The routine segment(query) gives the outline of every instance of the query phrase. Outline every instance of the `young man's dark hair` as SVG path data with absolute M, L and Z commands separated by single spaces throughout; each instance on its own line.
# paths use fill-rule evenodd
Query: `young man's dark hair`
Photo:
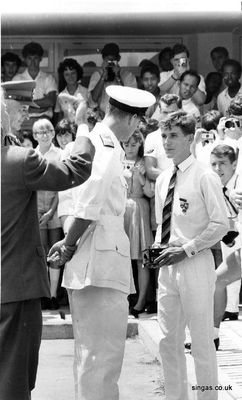
M 183 53 L 185 52 L 188 58 L 189 56 L 189 52 L 187 48 L 182 44 L 181 44 L 178 43 L 174 45 L 172 49 L 172 57 L 173 57 L 177 54 Z
M 22 52 L 23 57 L 25 58 L 30 55 L 37 55 L 41 58 L 43 57 L 44 51 L 42 47 L 39 43 L 34 42 L 30 42 L 23 47 Z
M 241 116 L 242 116 L 242 94 L 238 94 L 231 100 L 230 105 L 228 111 L 230 115 Z
M 213 48 L 210 53 L 210 57 L 212 57 L 214 53 L 218 53 L 222 54 L 225 58 L 229 58 L 229 54 L 228 50 L 224 47 L 220 46 L 216 46 L 218 47 Z
M 120 51 L 119 46 L 115 43 L 106 43 L 101 51 L 102 57 L 104 58 L 111 55 L 115 56 L 118 61 L 119 61 L 121 57 L 120 56 Z
M 173 128 L 171 127 L 180 127 L 184 135 L 195 134 L 195 130 L 196 122 L 195 118 L 192 115 L 180 110 L 169 114 L 167 118 L 161 121 L 161 124 L 162 130 L 171 129 Z
M 169 94 L 167 93 L 161 97 L 160 101 L 164 103 L 168 106 L 170 106 L 172 104 L 176 103 L 179 109 L 183 108 L 182 107 L 182 101 L 180 97 L 178 95 L 174 94 Z
M 1 66 L 3 66 L 5 62 L 15 62 L 17 66 L 17 70 L 19 68 L 21 64 L 21 60 L 17 54 L 10 52 L 8 52 L 3 55 L 2 54 L 1 61 Z
M 187 75 L 195 77 L 197 80 L 197 86 L 199 85 L 201 78 L 197 73 L 196 71 L 192 70 L 188 70 L 186 71 L 182 74 L 180 78 L 180 82 L 182 82 Z
M 214 129 L 216 130 L 219 123 L 219 121 L 222 116 L 222 115 L 219 111 L 215 110 L 211 110 L 203 115 L 201 119 L 201 127 L 208 131 Z
M 142 65 L 140 76 L 141 76 L 141 80 L 143 78 L 144 74 L 148 72 L 152 74 L 156 75 L 156 76 L 159 80 L 160 74 L 160 73 L 159 69 L 157 65 L 151 62 L 148 62 L 150 63 L 146 63 L 143 67 Z
M 233 147 L 226 145 L 218 145 L 211 151 L 211 155 L 212 154 L 217 157 L 220 158 L 224 157 L 228 157 L 228 158 L 230 161 L 232 163 L 237 160 L 237 155 Z
M 240 75 L 241 77 L 242 68 L 240 63 L 236 60 L 232 59 L 229 59 L 225 61 L 222 67 L 222 73 L 224 72 L 224 68 L 228 66 L 231 66 L 235 68 L 239 76 Z

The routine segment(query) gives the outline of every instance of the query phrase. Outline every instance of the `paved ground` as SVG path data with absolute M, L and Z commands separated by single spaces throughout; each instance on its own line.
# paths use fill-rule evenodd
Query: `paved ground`
M 40 361 L 36 385 L 36 389 L 32 393 L 32 400 L 74 400 L 73 377 L 72 373 L 73 353 L 73 339 L 65 339 L 63 340 L 42 340 L 40 355 Z M 120 383 L 120 400 L 160 400 L 164 399 L 164 392 L 162 383 L 161 368 L 157 360 L 147 351 L 138 337 L 134 337 L 126 340 L 126 347 L 125 356 Z

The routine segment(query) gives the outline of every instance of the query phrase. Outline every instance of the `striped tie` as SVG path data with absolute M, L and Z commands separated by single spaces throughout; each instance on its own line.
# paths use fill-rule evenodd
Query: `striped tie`
M 172 206 L 174 194 L 174 190 L 176 179 L 178 167 L 176 166 L 175 166 L 169 183 L 168 190 L 163 209 L 162 220 L 161 244 L 166 244 L 169 242 L 170 236 L 171 214 L 172 210 Z

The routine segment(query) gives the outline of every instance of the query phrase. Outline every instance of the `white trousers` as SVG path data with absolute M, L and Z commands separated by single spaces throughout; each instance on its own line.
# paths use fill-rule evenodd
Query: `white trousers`
M 211 386 L 214 388 L 217 384 L 217 370 L 216 353 L 214 343 L 213 316 L 213 298 L 214 294 L 216 277 L 213 258 L 210 250 L 205 250 L 191 258 L 187 258 L 178 264 L 167 266 L 160 268 L 159 277 L 158 300 L 158 319 L 162 334 L 162 338 L 160 342 L 160 352 L 164 371 L 166 400 L 188 400 L 186 359 L 184 352 L 185 327 L 187 324 L 190 330 L 192 344 L 192 354 L 194 358 L 197 385 L 202 386 Z M 217 399 L 217 392 L 214 390 L 196 390 L 198 400 L 213 400 Z
M 90 286 L 80 290 L 72 290 L 68 289 L 68 293 L 73 324 L 74 340 L 75 338 L 74 362 L 75 400 L 119 400 L 118 380 L 121 372 L 126 337 L 128 314 L 128 308 L 127 295 L 117 290 Z

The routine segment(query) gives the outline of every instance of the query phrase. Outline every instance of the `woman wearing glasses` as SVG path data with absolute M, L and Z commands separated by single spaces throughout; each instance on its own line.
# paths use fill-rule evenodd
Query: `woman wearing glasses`
M 62 237 L 61 222 L 57 215 L 58 197 L 58 192 L 48 191 L 38 191 L 37 195 L 38 197 L 38 212 L 42 245 L 43 245 L 47 256 L 50 247 L 57 241 L 59 241 Z M 36 149 L 45 159 L 54 161 L 52 160 L 61 161 L 62 150 L 54 145 L 52 142 L 55 136 L 55 131 L 51 122 L 47 119 L 38 119 L 33 126 L 33 137 L 39 143 Z M 57 299 L 57 290 L 60 272 L 60 270 L 58 269 L 49 268 L 51 299 L 44 299 L 42 303 L 42 309 L 58 309 L 59 305 Z

